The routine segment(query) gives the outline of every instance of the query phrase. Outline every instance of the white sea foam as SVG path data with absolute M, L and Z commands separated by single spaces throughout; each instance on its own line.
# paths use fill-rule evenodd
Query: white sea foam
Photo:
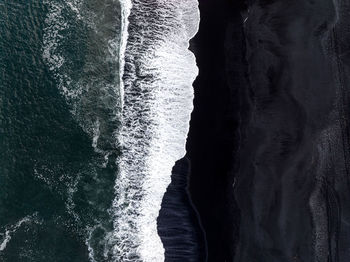
M 114 252 L 116 261 L 138 261 L 153 262 L 164 261 L 164 249 L 157 233 L 157 226 L 156 221 L 164 193 L 169 182 L 172 168 L 176 160 L 180 159 L 185 153 L 185 145 L 192 108 L 193 93 L 192 84 L 198 72 L 194 56 L 188 49 L 190 39 L 197 31 L 199 19 L 198 2 L 194 0 L 147 0 L 135 0 L 130 14 L 129 37 L 125 55 L 126 67 L 124 74 L 124 92 L 123 125 L 119 138 L 123 150 L 123 154 L 119 162 L 120 172 L 116 182 L 115 217 L 115 235 L 116 243 Z
M 175 162 L 185 154 L 185 143 L 188 130 L 193 97 L 192 83 L 198 72 L 193 54 L 188 50 L 189 40 L 197 31 L 199 19 L 198 0 L 132 0 L 120 0 L 121 12 L 121 36 L 104 35 L 99 31 L 101 19 L 97 14 L 88 14 L 83 8 L 83 0 L 47 1 L 49 8 L 43 42 L 43 58 L 57 80 L 59 89 L 72 109 L 72 113 L 86 132 L 91 135 L 91 143 L 96 152 L 104 155 L 106 166 L 110 150 L 119 144 L 123 151 L 118 163 L 120 167 L 115 186 L 116 196 L 111 212 L 114 220 L 114 231 L 112 237 L 108 232 L 105 236 L 105 255 L 107 259 L 108 247 L 113 246 L 114 261 L 120 262 L 133 261 L 157 262 L 164 260 L 164 249 L 157 233 L 156 221 L 164 192 L 170 181 L 171 169 Z M 67 44 L 65 34 L 75 27 L 80 25 L 67 19 L 67 11 L 75 14 L 77 20 L 93 30 L 88 39 L 91 53 L 103 54 L 106 48 L 108 52 L 103 59 L 92 57 L 86 61 L 83 69 L 75 73 L 70 67 L 70 53 L 65 53 L 64 48 Z M 116 78 L 108 82 L 99 81 L 111 77 L 91 79 L 91 72 L 103 72 L 101 68 L 109 70 L 111 62 L 119 62 L 116 67 L 119 71 Z M 86 241 L 91 261 L 95 261 L 96 252 L 91 244 L 93 233 L 99 224 L 89 229 Z M 74 209 L 73 198 L 69 198 L 69 206 Z M 94 65 L 103 60 L 107 63 L 104 65 Z M 122 127 L 119 131 L 119 120 L 122 116 Z M 71 196 L 76 191 L 73 186 Z M 121 117 L 119 109 L 123 108 Z M 98 41 L 104 37 L 103 43 Z M 93 48 L 99 48 L 97 53 Z
M 132 8 L 132 4 L 131 0 L 120 0 L 121 12 L 121 36 L 119 58 L 119 62 L 120 66 L 119 71 L 120 81 L 120 91 L 121 107 L 123 107 L 124 101 L 124 87 L 123 80 L 122 78 L 124 74 L 125 60 L 125 53 L 127 44 L 128 36 L 128 27 L 129 23 L 128 19 Z
M 119 84 L 120 78 L 118 74 L 119 64 L 119 51 L 120 33 L 118 28 L 119 24 L 119 3 L 115 0 L 92 1 L 88 0 L 44 0 L 48 8 L 48 12 L 45 22 L 46 26 L 44 30 L 42 56 L 57 83 L 58 89 L 67 102 L 67 106 L 78 123 L 91 138 L 91 145 L 99 157 L 100 168 L 107 167 L 109 156 L 116 151 L 117 143 L 115 135 L 119 125 L 120 103 Z M 76 211 L 76 206 L 74 196 L 78 189 L 78 184 L 80 180 L 80 174 L 68 174 L 64 181 L 57 181 L 57 177 L 50 177 L 50 172 L 41 169 L 41 164 L 36 167 L 36 177 L 46 183 L 49 188 L 56 189 L 57 185 L 66 185 L 55 192 L 66 196 L 66 210 L 73 217 L 76 224 L 83 223 Z M 98 261 L 101 255 L 110 256 L 111 247 L 101 234 L 97 236 L 96 231 L 101 231 L 108 238 L 110 228 L 103 228 L 111 221 L 105 221 L 97 216 L 93 224 L 87 226 L 85 242 L 89 253 L 90 261 Z M 95 176 L 99 175 L 94 167 L 87 167 L 89 174 Z M 91 200 L 96 202 L 86 204 L 98 206 L 97 200 Z M 104 178 L 93 177 L 94 182 Z
M 0 233 L 0 236 L 2 239 L 0 243 L 0 252 L 4 251 L 6 248 L 11 239 L 16 232 L 23 224 L 30 223 L 35 222 L 33 223 L 38 223 L 36 216 L 36 214 L 32 214 L 34 215 L 27 216 L 21 219 L 17 222 L 15 224 L 7 226 L 4 231 L 4 233 Z
M 82 20 L 83 18 L 81 14 L 80 15 L 80 11 L 82 4 L 82 2 L 78 0 L 72 0 L 70 1 L 66 1 L 66 3 L 76 15 L 78 19 Z
M 51 71 L 55 72 L 55 76 L 58 82 L 60 91 L 65 95 L 67 99 L 75 99 L 80 96 L 82 91 L 81 88 L 71 88 L 72 79 L 68 74 L 60 72 L 60 68 L 64 65 L 66 59 L 60 48 L 61 45 L 64 40 L 63 31 L 69 29 L 69 24 L 63 14 L 65 7 L 69 6 L 68 7 L 75 10 L 78 10 L 73 2 L 67 1 L 67 6 L 61 3 L 53 1 L 43 1 L 48 5 L 50 10 L 45 20 L 46 26 L 44 29 L 43 44 L 43 58 L 46 63 Z

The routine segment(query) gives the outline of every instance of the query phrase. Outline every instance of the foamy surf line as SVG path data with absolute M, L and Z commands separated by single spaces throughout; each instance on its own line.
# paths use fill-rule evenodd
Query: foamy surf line
M 170 180 L 171 171 L 175 162 L 185 154 L 185 144 L 189 126 L 190 115 L 193 107 L 193 92 L 192 83 L 198 73 L 194 56 L 188 49 L 190 40 L 198 30 L 199 18 L 198 2 L 194 0 L 136 0 L 132 2 L 124 0 L 121 5 L 124 8 L 131 8 L 131 10 L 124 10 L 121 14 L 129 15 L 128 19 L 123 18 L 124 26 L 128 23 L 128 30 L 123 32 L 123 39 L 127 38 L 125 54 L 121 54 L 119 58 L 124 59 L 125 71 L 121 72 L 123 76 L 123 98 L 122 127 L 118 137 L 123 153 L 119 161 L 120 170 L 115 186 L 116 196 L 114 203 L 114 239 L 115 243 L 114 250 L 115 261 L 140 261 L 151 262 L 164 261 L 164 248 L 158 235 L 156 221 L 160 208 L 162 199 Z
M 110 213 L 113 220 L 114 230 L 95 240 L 94 232 L 102 226 L 99 221 L 87 228 L 86 243 L 89 253 L 90 261 L 98 261 L 102 257 L 109 261 L 150 261 L 155 262 L 164 260 L 164 248 L 158 235 L 156 221 L 164 193 L 170 181 L 171 170 L 175 162 L 185 154 L 185 145 L 193 103 L 193 91 L 192 84 L 198 72 L 193 54 L 188 50 L 189 42 L 198 29 L 199 17 L 198 2 L 194 0 L 106 0 L 92 9 L 89 1 L 78 0 L 60 1 L 45 0 L 49 10 L 45 23 L 43 42 L 43 58 L 58 83 L 58 87 L 70 108 L 74 117 L 85 132 L 91 136 L 91 143 L 96 153 L 104 156 L 103 168 L 107 165 L 109 157 L 119 144 L 123 153 L 118 159 L 119 169 L 115 185 L 115 198 Z M 77 69 L 71 66 L 73 61 L 67 46 L 74 44 L 67 36 L 74 30 L 82 27 L 88 30 L 86 63 Z M 116 24 L 117 30 L 98 30 L 108 26 L 117 12 L 102 12 L 104 6 L 111 7 L 120 5 L 120 23 Z M 99 14 L 109 15 L 106 24 L 100 24 Z M 100 73 L 111 69 L 115 74 L 99 77 Z M 92 74 L 97 76 L 91 81 Z M 100 247 L 93 244 L 98 242 Z M 103 55 L 98 57 L 93 54 Z

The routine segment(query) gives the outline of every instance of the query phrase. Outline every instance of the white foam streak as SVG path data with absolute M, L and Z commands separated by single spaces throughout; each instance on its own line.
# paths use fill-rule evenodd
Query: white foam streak
M 121 37 L 120 46 L 119 63 L 120 89 L 120 94 L 121 106 L 123 109 L 124 101 L 124 86 L 122 78 L 124 74 L 125 60 L 125 53 L 127 44 L 128 36 L 128 27 L 129 23 L 128 19 L 132 8 L 132 4 L 131 0 L 120 0 L 121 12 L 122 19 L 121 20 Z
M 0 235 L 4 236 L 2 241 L 0 244 L 0 252 L 4 251 L 6 248 L 12 237 L 16 232 L 22 225 L 22 224 L 32 222 L 32 221 L 35 216 L 36 215 L 31 215 L 33 216 L 27 216 L 21 219 L 16 223 L 5 228 L 5 232 L 2 234 L 1 232 Z M 33 221 L 33 222 L 37 222 L 38 221 Z

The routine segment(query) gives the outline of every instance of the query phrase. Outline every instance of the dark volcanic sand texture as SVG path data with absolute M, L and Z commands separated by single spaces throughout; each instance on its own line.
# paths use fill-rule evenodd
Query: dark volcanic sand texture
M 240 167 L 236 181 L 235 194 L 241 213 L 240 238 L 235 261 L 266 261 L 270 262 L 289 261 L 328 261 L 328 248 L 327 229 L 329 222 L 327 218 L 327 211 L 337 213 L 336 198 L 330 181 L 333 171 L 329 169 L 327 151 L 324 147 L 325 140 L 332 139 L 331 124 L 330 120 L 335 96 L 330 60 L 326 57 L 322 44 L 335 18 L 335 12 L 332 1 L 276 1 L 268 3 L 261 1 L 257 1 L 250 6 L 248 19 L 245 25 L 248 71 L 252 102 L 251 115 L 246 131 L 246 139 L 243 143 L 240 158 Z M 333 210 L 329 209 L 330 202 L 334 203 Z M 328 194 L 333 199 L 326 199 Z
M 240 119 L 241 90 L 245 90 L 244 67 L 244 53 L 242 19 L 240 13 L 241 5 L 232 1 L 200 1 L 201 18 L 199 31 L 191 43 L 191 47 L 197 58 L 197 64 L 199 68 L 199 75 L 194 83 L 195 98 L 194 103 L 194 109 L 191 119 L 187 147 L 188 156 L 191 162 L 190 190 L 193 201 L 199 212 L 206 235 L 209 261 L 232 261 L 234 256 L 234 244 L 238 236 L 238 228 L 239 214 L 235 202 L 232 187 L 234 176 L 235 155 L 238 148 L 239 127 Z
M 307 262 L 316 261 L 349 261 L 350 230 L 349 167 L 349 95 L 347 89 L 349 70 L 349 23 L 350 1 L 338 1 L 335 8 L 333 0 L 307 1 L 247 1 L 248 10 L 238 1 L 211 1 L 200 0 L 201 19 L 199 31 L 190 46 L 197 58 L 199 75 L 194 84 L 195 100 L 187 146 L 188 158 L 191 164 L 189 193 L 198 212 L 207 240 L 208 261 L 262 262 L 303 261 Z
M 158 224 L 158 231 L 165 249 L 165 262 L 189 261 L 190 262 L 205 261 L 206 257 L 205 240 L 196 210 L 194 210 L 192 202 L 188 194 L 188 178 L 190 170 L 189 160 L 185 157 L 178 161 L 176 163 L 172 171 L 172 180 L 164 196 L 161 209 L 157 220 Z

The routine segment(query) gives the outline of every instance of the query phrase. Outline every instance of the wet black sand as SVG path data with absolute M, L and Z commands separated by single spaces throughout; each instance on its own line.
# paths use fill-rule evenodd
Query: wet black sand
M 188 193 L 188 180 L 190 169 L 190 165 L 189 161 L 186 157 L 176 162 L 172 172 L 172 180 L 164 196 L 161 210 L 158 219 L 158 232 L 165 248 L 165 262 L 188 261 L 206 261 L 206 243 L 204 233 L 199 218 L 198 213 L 194 206 Z
M 194 84 L 195 98 L 190 130 L 187 143 L 187 157 L 190 163 L 188 196 L 192 199 L 193 209 L 197 210 L 205 238 L 198 237 L 198 243 L 206 242 L 207 261 L 266 262 L 305 261 L 344 262 L 350 260 L 350 215 L 349 166 L 350 162 L 349 145 L 349 42 L 350 38 L 349 23 L 350 1 L 321 0 L 317 1 L 286 0 L 274 1 L 247 1 L 245 5 L 238 1 L 222 0 L 218 1 L 200 0 L 201 21 L 199 31 L 190 46 L 197 58 L 199 75 Z M 202 257 L 196 261 L 206 261 Z
M 196 56 L 199 69 L 199 75 L 194 83 L 195 96 L 194 103 L 194 109 L 191 119 L 187 145 L 188 156 L 191 162 L 190 191 L 193 201 L 199 212 L 206 236 L 208 249 L 208 261 L 232 261 L 234 257 L 234 247 L 238 236 L 239 214 L 232 189 L 238 148 L 240 119 L 241 91 L 245 89 L 244 37 L 240 12 L 241 6 L 228 1 L 200 1 L 201 18 L 199 31 L 192 42 L 192 49 Z

